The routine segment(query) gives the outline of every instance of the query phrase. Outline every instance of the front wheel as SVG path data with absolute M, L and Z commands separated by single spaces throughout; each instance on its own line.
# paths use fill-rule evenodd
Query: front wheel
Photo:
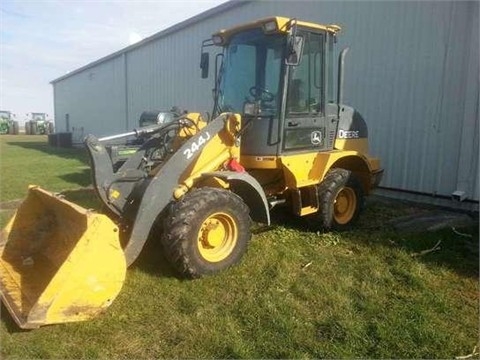
M 344 230 L 349 228 L 357 219 L 363 207 L 364 196 L 362 187 L 360 182 L 351 171 L 340 168 L 334 168 L 329 170 L 321 184 L 318 187 L 318 193 L 320 206 L 320 210 L 309 218 L 310 224 L 317 228 L 324 230 Z
M 196 189 L 187 194 L 179 201 L 172 204 L 165 219 L 162 241 L 167 258 L 180 274 L 187 277 L 194 278 L 219 272 L 239 262 L 246 251 L 251 236 L 249 210 L 241 198 L 229 191 L 206 187 L 200 189 Z

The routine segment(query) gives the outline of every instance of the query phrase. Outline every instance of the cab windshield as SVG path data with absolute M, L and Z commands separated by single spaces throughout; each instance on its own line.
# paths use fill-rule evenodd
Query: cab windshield
M 276 115 L 281 98 L 280 84 L 283 54 L 284 53 L 286 37 L 278 34 L 268 35 L 258 28 L 242 32 L 233 36 L 226 48 L 225 55 L 219 80 L 218 99 L 218 108 L 220 112 L 242 112 L 245 102 L 257 102 L 261 115 Z

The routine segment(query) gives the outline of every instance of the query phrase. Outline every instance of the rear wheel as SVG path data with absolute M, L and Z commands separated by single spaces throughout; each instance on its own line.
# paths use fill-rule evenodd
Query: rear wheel
M 239 262 L 246 250 L 251 236 L 249 210 L 240 197 L 229 191 L 206 187 L 194 190 L 187 194 L 179 201 L 172 204 L 164 221 L 162 241 L 165 251 L 165 255 L 175 268 L 184 276 L 194 278 L 219 272 Z
M 36 122 L 35 121 L 31 121 L 30 124 L 30 131 L 31 135 L 37 135 L 38 127 Z
M 327 230 L 344 230 L 350 227 L 357 219 L 363 206 L 364 196 L 362 187 L 360 182 L 351 171 L 339 168 L 334 168 L 329 171 L 322 182 L 318 187 L 318 193 L 320 205 L 320 211 L 309 218 L 309 222 L 316 228 Z

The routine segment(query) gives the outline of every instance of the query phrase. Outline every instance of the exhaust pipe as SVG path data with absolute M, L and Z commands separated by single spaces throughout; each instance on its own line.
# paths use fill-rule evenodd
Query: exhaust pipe
M 341 104 L 343 104 L 344 88 L 344 71 L 345 57 L 349 50 L 349 46 L 341 51 L 338 62 L 338 80 L 337 93 L 338 115 L 340 115 L 340 112 Z

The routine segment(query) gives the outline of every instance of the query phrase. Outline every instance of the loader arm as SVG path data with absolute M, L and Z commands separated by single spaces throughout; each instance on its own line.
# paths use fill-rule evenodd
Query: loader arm
M 192 188 L 196 180 L 201 178 L 202 174 L 220 170 L 229 159 L 238 158 L 240 153 L 238 135 L 240 130 L 241 120 L 240 115 L 225 113 L 210 122 L 202 129 L 196 128 L 196 133 L 181 144 L 164 163 L 148 171 L 142 168 L 146 153 L 157 146 L 155 137 L 152 138 L 114 174 L 112 164 L 104 145 L 93 136 L 87 137 L 85 143 L 89 151 L 92 162 L 93 180 L 96 191 L 100 198 L 120 224 L 125 231 L 126 237 L 124 251 L 128 266 L 132 264 L 140 253 L 156 220 L 170 202 L 180 198 Z
M 165 133 L 173 129 L 178 129 L 179 125 L 173 123 L 165 125 L 145 127 L 128 133 L 111 136 L 105 139 L 118 139 L 123 137 L 132 135 L 141 136 L 150 135 L 149 139 L 137 150 L 135 154 L 131 157 L 114 173 L 112 160 L 102 140 L 97 138 L 93 135 L 89 135 L 84 139 L 84 144 L 87 149 L 89 154 L 94 188 L 99 198 L 108 210 L 111 217 L 118 218 L 125 217 L 124 209 L 130 195 L 137 183 L 143 181 L 148 175 L 144 165 L 147 153 L 161 146 L 162 141 L 160 137 L 155 135 L 162 131 Z

